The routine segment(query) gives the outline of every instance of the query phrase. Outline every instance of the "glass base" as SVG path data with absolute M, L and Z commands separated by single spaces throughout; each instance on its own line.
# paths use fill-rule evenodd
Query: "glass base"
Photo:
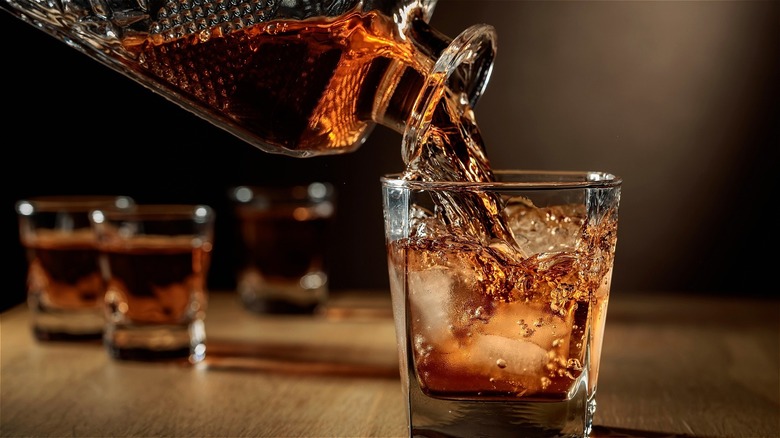
M 104 318 L 101 309 L 76 310 L 44 309 L 37 307 L 32 309 L 31 318 L 32 331 L 36 339 L 43 341 L 71 341 L 98 340 L 103 336 Z
M 327 300 L 328 290 L 324 285 L 316 288 L 307 289 L 300 286 L 301 281 L 297 279 L 286 282 L 270 282 L 266 281 L 259 285 L 244 281 L 239 282 L 238 291 L 245 308 L 253 312 L 263 314 L 313 314 Z
M 104 343 L 110 356 L 116 359 L 125 360 L 154 361 L 165 361 L 181 359 L 185 359 L 191 363 L 201 362 L 205 357 L 206 348 L 205 341 L 205 328 L 202 321 L 195 321 L 189 324 L 175 325 L 119 325 L 107 327 L 104 337 Z
M 409 396 L 410 436 L 431 438 L 492 437 L 561 438 L 577 437 L 586 438 L 590 435 L 596 405 L 594 394 L 588 395 L 586 379 L 581 379 L 573 389 L 571 398 L 564 401 L 506 401 L 448 400 L 432 398 L 424 394 L 417 385 L 410 385 Z

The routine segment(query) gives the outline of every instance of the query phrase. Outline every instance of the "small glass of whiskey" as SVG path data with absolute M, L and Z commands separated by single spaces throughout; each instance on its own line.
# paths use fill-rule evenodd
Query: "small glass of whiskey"
M 186 359 L 192 363 L 203 361 L 206 351 L 204 322 L 208 296 L 207 281 L 213 244 L 215 214 L 211 207 L 204 205 L 161 205 L 147 204 L 125 211 L 95 210 L 90 214 L 91 223 L 97 237 L 106 288 L 104 306 L 106 320 L 104 343 L 110 355 L 116 359 L 139 360 L 165 360 Z
M 335 212 L 335 190 L 331 184 L 319 182 L 314 183 L 282 186 L 241 186 L 231 189 L 229 195 L 234 207 L 238 233 L 239 257 L 237 279 L 237 290 L 246 308 L 257 313 L 284 314 L 312 314 L 326 302 L 329 295 L 327 253 L 329 236 Z
M 131 198 L 123 196 L 95 195 L 63 196 L 42 196 L 19 200 L 16 204 L 20 241 L 25 249 L 28 263 L 27 282 L 27 294 L 32 330 L 36 339 L 43 341 L 98 340 L 102 337 L 104 320 L 102 309 L 104 286 L 100 271 L 95 237 L 90 227 L 89 214 L 95 208 L 112 209 L 128 208 L 134 204 Z

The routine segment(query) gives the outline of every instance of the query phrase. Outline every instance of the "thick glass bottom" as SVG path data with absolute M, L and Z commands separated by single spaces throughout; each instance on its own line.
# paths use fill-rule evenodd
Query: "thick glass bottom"
M 260 284 L 254 284 L 248 281 L 240 281 L 238 290 L 245 308 L 255 313 L 268 314 L 312 314 L 327 300 L 328 290 L 323 283 L 313 288 L 306 288 L 301 286 L 304 281 L 300 279 L 292 279 L 288 281 L 265 281 Z
M 409 389 L 410 437 L 441 438 L 507 437 L 542 438 L 564 438 L 575 437 L 584 438 L 590 435 L 596 405 L 594 394 L 587 394 L 587 379 L 582 378 L 572 390 L 570 399 L 562 401 L 512 401 L 448 400 L 432 398 L 424 394 L 414 382 Z
M 101 309 L 70 310 L 42 308 L 38 306 L 32 309 L 31 318 L 32 331 L 36 339 L 43 341 L 69 341 L 98 340 L 103 336 L 104 318 Z
M 205 328 L 203 322 L 198 320 L 188 324 L 174 325 L 119 325 L 107 327 L 104 337 L 104 343 L 110 356 L 116 359 L 125 360 L 154 361 L 165 361 L 181 359 L 185 359 L 191 363 L 201 362 L 205 357 L 206 348 L 205 341 Z

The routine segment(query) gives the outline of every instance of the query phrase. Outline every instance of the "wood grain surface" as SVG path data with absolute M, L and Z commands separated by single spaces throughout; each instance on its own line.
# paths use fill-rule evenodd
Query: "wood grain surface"
M 22 305 L 0 314 L 0 437 L 406 437 L 394 331 L 387 294 L 372 292 L 351 295 L 317 317 L 267 317 L 245 312 L 233 292 L 212 292 L 207 317 L 207 358 L 202 364 L 125 362 L 110 359 L 99 343 L 44 343 L 35 341 L 30 333 L 27 309 Z M 594 437 L 780 437 L 780 301 L 692 297 L 671 294 L 613 295 L 610 305 L 602 359 Z

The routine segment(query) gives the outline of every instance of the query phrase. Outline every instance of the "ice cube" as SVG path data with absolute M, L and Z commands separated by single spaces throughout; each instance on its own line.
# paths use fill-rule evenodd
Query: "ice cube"
M 567 351 L 571 330 L 571 318 L 564 319 L 560 314 L 555 314 L 550 310 L 549 303 L 541 302 L 514 302 L 498 306 L 488 322 L 481 331 L 486 334 L 519 339 L 532 342 L 546 351 L 551 350 L 555 347 L 562 351 Z
M 564 205 L 541 208 L 535 207 L 531 201 L 526 198 L 517 197 L 509 201 L 504 213 L 509 217 L 508 223 L 519 245 L 529 254 L 570 250 L 574 248 L 581 235 L 586 213 L 583 206 L 578 204 Z
M 470 342 L 462 344 L 446 353 L 439 352 L 438 347 L 422 351 L 416 346 L 416 363 L 419 381 L 423 387 L 433 392 L 480 393 L 499 393 L 520 395 L 531 394 L 543 389 L 547 370 L 548 356 L 545 350 L 528 341 L 492 335 L 476 334 L 470 337 Z
M 451 322 L 449 316 L 449 309 L 447 305 L 453 281 L 447 270 L 434 268 L 421 271 L 408 272 L 408 290 L 411 307 L 411 315 L 414 331 L 424 337 L 426 342 L 438 345 L 445 345 L 453 341 L 453 335 L 451 331 Z
M 520 339 L 493 335 L 475 335 L 471 344 L 462 350 L 464 356 L 462 360 L 468 361 L 461 366 L 470 368 L 495 381 L 510 381 L 515 385 L 520 385 L 529 393 L 535 392 L 541 389 L 548 359 L 547 351 L 532 342 Z

